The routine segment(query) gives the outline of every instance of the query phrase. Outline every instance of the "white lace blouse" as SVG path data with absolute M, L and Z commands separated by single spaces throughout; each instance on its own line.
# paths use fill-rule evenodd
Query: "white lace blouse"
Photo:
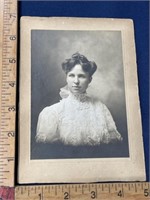
M 106 106 L 102 103 L 89 97 L 85 94 L 82 94 L 75 96 L 71 94 L 66 98 L 61 100 L 60 102 L 48 107 L 44 108 L 40 114 L 38 119 L 36 141 L 39 142 L 47 142 L 51 143 L 57 141 L 59 141 L 65 144 L 72 145 L 97 145 L 103 143 L 107 143 L 111 142 L 115 140 L 123 140 L 120 134 L 117 130 L 116 126 L 110 112 Z

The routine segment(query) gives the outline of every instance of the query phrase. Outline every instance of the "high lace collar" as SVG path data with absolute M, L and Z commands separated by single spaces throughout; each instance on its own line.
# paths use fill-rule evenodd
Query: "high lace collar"
M 81 102 L 85 102 L 87 99 L 87 93 L 86 92 L 81 94 L 74 94 L 70 92 L 67 86 L 67 85 L 61 88 L 60 89 L 60 93 L 59 93 L 61 98 L 64 99 L 69 97 L 70 98 L 73 100 L 75 100 Z
M 85 102 L 87 101 L 87 96 L 88 98 L 87 93 L 78 94 L 74 94 L 70 92 L 69 93 L 69 97 L 67 98 L 70 98 L 72 100 L 84 103 Z
M 81 94 L 77 94 L 75 95 L 70 92 L 70 93 L 67 99 L 68 99 L 69 104 L 74 106 L 74 108 L 78 109 L 76 110 L 80 110 L 89 109 L 90 107 L 90 102 L 88 97 L 86 93 Z

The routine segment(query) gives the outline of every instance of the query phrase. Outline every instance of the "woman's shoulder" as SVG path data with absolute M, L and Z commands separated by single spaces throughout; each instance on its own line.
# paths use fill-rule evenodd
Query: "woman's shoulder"
M 46 106 L 40 113 L 40 115 L 44 115 L 59 114 L 61 111 L 63 106 L 63 102 L 59 102 L 57 103 L 56 103 L 50 106 Z
M 95 97 L 89 97 L 89 101 L 94 105 L 100 107 L 105 107 L 105 105 L 99 98 Z

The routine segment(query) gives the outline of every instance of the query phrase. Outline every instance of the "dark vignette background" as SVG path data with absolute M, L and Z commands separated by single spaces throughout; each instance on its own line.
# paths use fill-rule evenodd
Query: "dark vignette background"
M 18 3 L 19 5 L 19 16 L 61 16 L 84 17 L 98 17 L 121 18 L 130 18 L 134 20 L 135 27 L 135 31 L 136 47 L 138 72 L 140 101 L 142 116 L 142 122 L 144 141 L 144 146 L 146 165 L 146 169 L 147 181 L 149 181 L 149 175 L 150 171 L 149 166 L 149 155 L 150 157 L 149 148 L 149 1 L 124 1 L 118 2 L 120 1 L 102 2 L 89 2 L 91 1 L 85 2 L 75 2 L 67 1 L 63 2 L 39 1 L 38 2 L 32 1 L 23 1 Z
M 127 126 L 124 85 L 123 60 L 122 59 L 122 48 L 121 31 L 76 31 L 46 30 L 32 30 L 31 37 L 31 158 L 34 159 L 67 158 L 89 158 L 112 157 L 124 157 L 128 156 Z M 54 144 L 36 143 L 35 138 L 38 115 L 44 107 L 52 105 L 60 100 L 59 92 L 60 88 L 66 85 L 66 78 L 60 64 L 67 58 L 77 51 L 86 56 L 90 60 L 94 60 L 97 65 L 97 69 L 87 92 L 90 96 L 94 96 L 102 101 L 110 110 L 116 123 L 116 125 L 123 138 L 123 143 L 108 144 L 91 147 L 87 146 L 79 146 L 75 147 L 61 144 Z

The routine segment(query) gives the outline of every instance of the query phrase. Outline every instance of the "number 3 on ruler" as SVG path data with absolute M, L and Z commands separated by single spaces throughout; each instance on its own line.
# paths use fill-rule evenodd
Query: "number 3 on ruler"
M 93 191 L 91 193 L 91 199 L 95 199 L 96 197 L 96 193 L 97 192 Z
M 9 112 L 14 111 L 15 111 L 15 107 L 13 106 L 11 107 L 9 107 L 8 110 Z

